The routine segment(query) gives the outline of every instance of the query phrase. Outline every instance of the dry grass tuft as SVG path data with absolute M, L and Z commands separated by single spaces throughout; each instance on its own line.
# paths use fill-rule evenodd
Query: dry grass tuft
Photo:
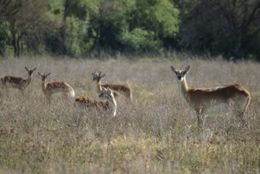
M 63 101 L 62 97 L 55 95 L 51 106 L 46 105 L 40 86 L 40 79 L 35 72 L 32 82 L 26 90 L 24 96 L 16 90 L 11 90 L 9 94 L 1 93 L 0 102 L 0 173 L 48 173 L 52 174 L 67 173 L 260 173 L 260 87 L 260 64 L 253 62 L 245 62 L 233 63 L 222 60 L 203 60 L 198 58 L 188 59 L 181 55 L 178 59 L 168 60 L 161 59 L 121 60 L 112 59 L 106 60 L 83 60 L 69 59 L 57 60 L 50 58 L 26 59 L 12 59 L 0 61 L 0 75 L 14 75 L 27 76 L 23 66 L 37 66 L 39 72 L 52 72 L 50 79 L 63 80 L 74 86 L 77 96 L 84 94 L 97 97 L 95 85 L 91 78 L 91 72 L 99 70 L 107 74 L 105 79 L 109 82 L 127 82 L 133 89 L 133 103 L 129 105 L 123 98 L 118 102 L 119 107 L 117 117 L 113 118 L 93 110 L 84 111 L 74 107 L 72 103 Z M 195 115 L 190 109 L 184 100 L 177 86 L 175 77 L 170 68 L 171 63 L 177 67 L 190 64 L 192 69 L 187 78 L 188 82 L 195 87 L 220 85 L 238 81 L 252 92 L 252 103 L 246 115 L 249 127 L 241 127 L 238 119 L 228 113 L 214 112 L 208 114 L 203 133 L 197 130 L 197 121 Z

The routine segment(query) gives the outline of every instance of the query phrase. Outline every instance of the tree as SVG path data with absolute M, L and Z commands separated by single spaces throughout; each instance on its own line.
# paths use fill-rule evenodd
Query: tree
M 84 36 L 87 32 L 89 16 L 95 11 L 97 7 L 98 1 L 84 0 L 72 0 L 74 1 L 66 0 L 61 0 L 53 1 L 49 0 L 49 16 L 52 21 L 56 24 L 57 31 L 53 30 L 52 32 L 47 35 L 47 49 L 51 50 L 59 54 L 67 54 L 72 55 L 79 54 L 88 46 L 88 42 Z
M 218 1 L 217 4 L 221 11 L 225 20 L 226 21 L 229 28 L 229 30 L 233 35 L 234 40 L 234 44 L 232 52 L 235 56 L 244 56 L 249 52 L 250 52 L 247 47 L 247 46 L 252 39 L 257 36 L 257 35 L 260 31 L 260 1 L 256 0 L 242 1 L 244 0 L 233 0 L 225 1 L 221 0 L 223 1 Z
M 7 23 L 8 29 L 10 33 L 10 38 L 14 53 L 14 56 L 19 57 L 21 53 L 22 44 L 26 45 L 28 40 L 26 40 L 26 37 L 31 36 L 32 33 L 35 33 L 32 35 L 37 36 L 38 33 L 36 31 L 42 26 L 43 22 L 42 18 L 46 8 L 45 9 L 46 5 L 44 0 L 1 0 L 0 4 L 3 5 L 1 9 L 0 7 L 0 13 L 4 16 L 2 16 L 1 20 Z
M 9 16 L 12 16 L 16 14 L 19 9 L 20 5 L 18 0 L 0 0 L 0 19 L 2 20 Z
M 8 31 L 8 25 L 6 21 L 7 18 L 14 15 L 18 12 L 20 6 L 16 1 L 10 0 L 0 0 L 0 35 L 0 55 L 3 56 L 5 55 L 5 49 L 7 45 L 9 40 Z
M 5 55 L 6 47 L 8 44 L 9 40 L 8 31 L 8 27 L 6 23 L 7 22 L 4 22 L 0 21 L 0 56 L 4 57 Z
M 99 12 L 96 16 L 92 16 L 90 22 L 94 30 L 92 30 L 95 40 L 93 47 L 93 49 L 101 48 L 103 49 L 125 51 L 125 50 L 132 51 L 156 51 L 163 47 L 163 43 L 165 38 L 174 37 L 177 32 L 179 28 L 179 20 L 178 16 L 179 12 L 177 8 L 168 0 L 110 0 L 112 1 L 101 0 L 99 8 Z
M 122 50 L 122 44 L 120 40 L 120 34 L 125 30 L 127 30 L 128 25 L 127 21 L 129 12 L 132 8 L 135 2 L 134 0 L 114 0 L 108 1 L 104 0 L 100 0 L 97 7 L 98 11 L 95 12 L 90 15 L 90 26 L 88 30 L 89 36 L 93 38 L 93 44 L 91 50 L 92 51 L 96 51 L 101 49 L 108 50 Z
M 260 1 L 256 0 L 251 0 L 247 1 L 241 0 L 199 0 L 191 6 L 188 15 L 187 13 L 183 19 L 181 30 L 179 35 L 180 39 L 180 45 L 185 48 L 191 49 L 191 50 L 199 52 L 203 52 L 207 51 L 216 54 L 223 54 L 227 56 L 243 57 L 250 53 L 255 52 L 248 46 L 253 42 L 253 38 L 257 36 L 260 30 Z
M 170 38 L 175 38 L 176 33 L 179 31 L 179 11 L 173 2 L 172 2 L 168 0 L 140 0 L 136 2 L 135 6 L 131 13 L 131 17 L 129 23 L 129 30 L 131 31 L 136 29 L 134 28 L 139 28 L 146 31 L 150 34 L 150 38 L 152 42 L 156 42 L 160 45 L 157 49 L 162 47 L 163 46 L 172 44 L 166 41 Z

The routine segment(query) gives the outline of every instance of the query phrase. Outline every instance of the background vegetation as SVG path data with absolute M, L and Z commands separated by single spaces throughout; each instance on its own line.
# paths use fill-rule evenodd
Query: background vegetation
M 32 54 L 53 54 L 75 56 L 84 56 L 88 54 L 99 55 L 103 52 L 114 54 L 119 52 L 127 54 L 154 53 L 160 53 L 166 50 L 177 50 L 181 51 L 186 50 L 198 54 L 202 54 L 223 55 L 228 58 L 255 58 L 259 60 L 260 51 L 260 4 L 259 0 L 147 0 L 53 0 L 0 0 L 0 56 L 16 56 Z
M 108 74 L 103 81 L 114 82 L 127 82 L 133 90 L 133 103 L 129 105 L 122 98 L 118 100 L 118 116 L 113 119 L 108 115 L 98 113 L 94 110 L 81 110 L 70 103 L 64 102 L 59 94 L 53 97 L 53 106 L 46 105 L 40 85 L 41 81 L 38 75 L 34 74 L 32 82 L 26 90 L 24 95 L 14 89 L 8 94 L 1 93 L 0 102 L 0 173 L 89 173 L 195 173 L 259 173 L 260 169 L 260 88 L 260 77 L 259 64 L 243 61 L 236 63 L 228 62 L 216 57 L 212 60 L 204 60 L 208 57 L 193 57 L 189 60 L 187 55 L 170 55 L 175 59 L 155 59 L 145 58 L 134 60 L 124 59 L 94 60 L 66 59 L 56 60 L 44 57 L 39 57 L 32 59 L 6 59 L 1 61 L 0 68 L 0 74 L 5 74 L 26 76 L 25 65 L 32 67 L 37 66 L 39 72 L 52 72 L 48 80 L 63 80 L 71 84 L 74 88 L 77 96 L 85 94 L 97 97 L 96 86 L 92 80 L 91 71 L 100 70 Z M 214 110 L 210 111 L 207 115 L 205 126 L 203 132 L 197 131 L 197 120 L 194 113 L 190 110 L 177 85 L 176 78 L 170 68 L 170 64 L 180 67 L 190 64 L 192 69 L 187 78 L 191 86 L 209 86 L 227 84 L 235 81 L 240 83 L 252 92 L 252 102 L 245 116 L 248 123 L 248 127 L 242 127 L 239 120 L 229 112 Z

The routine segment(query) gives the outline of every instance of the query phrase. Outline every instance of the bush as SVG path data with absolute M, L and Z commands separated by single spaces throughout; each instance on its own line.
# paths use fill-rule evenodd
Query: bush
M 122 41 L 127 49 L 129 50 L 140 51 L 151 51 L 158 50 L 161 46 L 160 40 L 156 39 L 155 36 L 154 32 L 144 30 L 140 28 L 135 28 L 135 29 L 129 32 L 128 31 L 123 33 L 122 36 Z
M 9 41 L 9 39 L 7 27 L 5 22 L 0 22 L 0 55 L 3 56 L 5 55 L 5 51 Z

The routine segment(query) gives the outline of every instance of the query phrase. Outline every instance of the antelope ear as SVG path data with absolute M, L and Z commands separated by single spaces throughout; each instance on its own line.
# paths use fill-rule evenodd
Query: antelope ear
M 101 75 L 102 78 L 105 77 L 106 74 L 105 73 Z
M 50 73 L 49 73 L 45 75 L 46 77 L 52 74 Z
M 24 67 L 26 71 L 30 71 L 29 70 L 26 66 Z
M 100 92 L 100 94 L 103 94 L 106 90 L 106 88 L 102 88 Z
M 175 68 L 172 66 L 171 65 L 171 70 L 174 72 L 176 72 Z
M 185 67 L 185 72 L 187 73 L 190 69 L 190 65 L 189 65 Z
M 38 68 L 36 67 L 31 70 L 34 71 Z

